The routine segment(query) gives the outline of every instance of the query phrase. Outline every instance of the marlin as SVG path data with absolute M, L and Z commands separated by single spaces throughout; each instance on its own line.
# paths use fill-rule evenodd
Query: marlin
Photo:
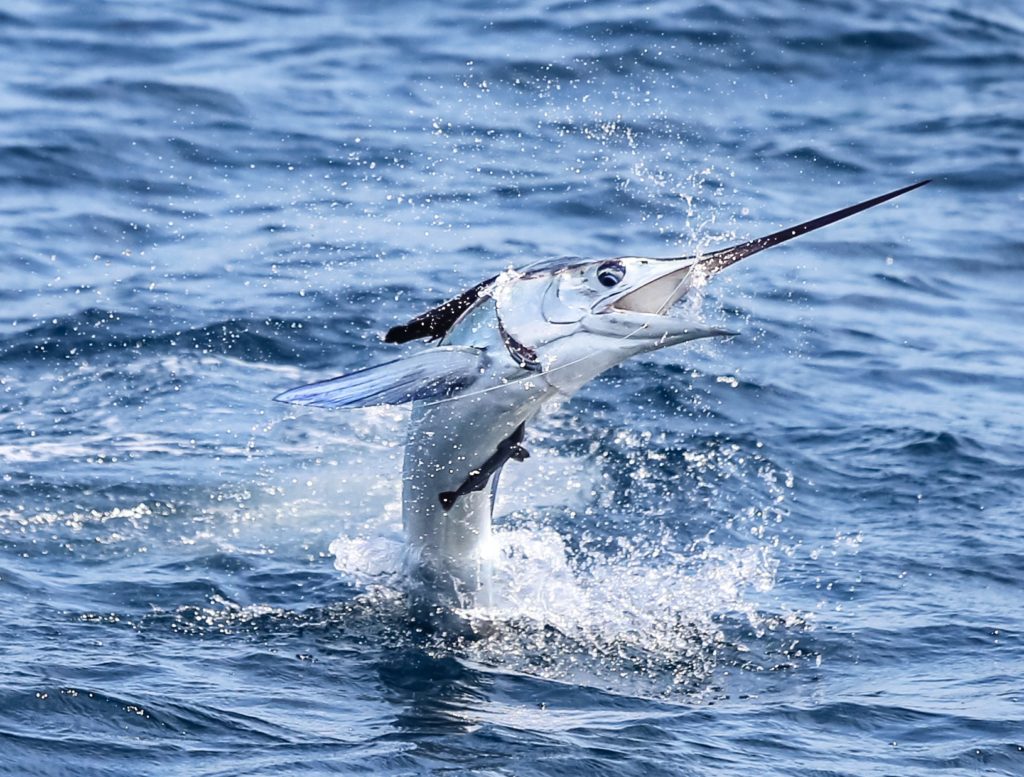
M 437 345 L 392 361 L 287 391 L 276 397 L 278 401 L 322 408 L 352 408 L 413 403 L 403 464 L 403 522 L 407 540 L 407 567 L 419 600 L 444 609 L 486 606 L 491 602 L 490 570 L 496 552 L 492 540 L 493 509 L 498 480 L 506 462 L 526 459 L 525 428 L 545 405 L 566 399 L 598 375 L 634 356 L 702 338 L 730 336 L 735 333 L 667 312 L 703 280 L 758 252 L 864 211 L 929 183 L 925 180 L 763 237 L 710 253 L 671 258 L 628 256 L 604 260 L 572 258 L 545 261 L 503 271 L 386 333 L 384 341 L 395 344 L 424 339 Z

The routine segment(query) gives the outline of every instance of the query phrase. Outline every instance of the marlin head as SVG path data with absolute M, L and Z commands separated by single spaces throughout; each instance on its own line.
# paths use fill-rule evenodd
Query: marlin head
M 695 271 L 699 261 L 694 257 L 663 259 L 639 257 L 623 257 L 598 261 L 571 258 L 537 263 L 519 271 L 510 269 L 497 278 L 490 293 L 495 301 L 495 312 L 499 328 L 510 354 L 531 354 L 531 360 L 521 360 L 521 366 L 543 373 L 548 380 L 561 389 L 575 388 L 616 363 L 643 352 L 725 332 L 667 312 L 689 292 L 699 275 Z
M 694 319 L 668 312 L 699 284 L 739 260 L 892 199 L 928 183 L 923 181 L 777 232 L 712 253 L 670 258 L 625 257 L 596 261 L 571 258 L 537 263 L 520 271 L 510 270 L 497 277 L 489 292 L 496 302 L 496 314 L 507 343 L 535 356 L 535 369 L 552 375 L 549 381 L 560 388 L 576 388 L 607 368 L 637 354 L 705 337 L 734 334 L 726 330 L 710 327 Z M 558 370 L 567 374 L 556 378 Z

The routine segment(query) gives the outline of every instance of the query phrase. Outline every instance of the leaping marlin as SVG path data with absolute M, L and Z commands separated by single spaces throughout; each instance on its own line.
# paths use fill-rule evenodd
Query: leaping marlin
M 574 258 L 544 261 L 500 273 L 386 333 L 385 342 L 400 343 L 423 338 L 438 345 L 380 365 L 284 392 L 276 400 L 324 408 L 349 408 L 413 403 L 403 471 L 403 521 L 407 538 L 409 570 L 421 598 L 441 606 L 464 607 L 488 603 L 492 513 L 498 476 L 506 461 L 525 459 L 524 428 L 546 403 L 567 398 L 599 374 L 633 356 L 701 338 L 734 334 L 665 313 L 686 295 L 698 278 L 711 276 L 746 257 L 875 206 L 929 183 L 925 180 L 810 221 L 723 250 L 679 258 L 624 257 L 599 261 Z

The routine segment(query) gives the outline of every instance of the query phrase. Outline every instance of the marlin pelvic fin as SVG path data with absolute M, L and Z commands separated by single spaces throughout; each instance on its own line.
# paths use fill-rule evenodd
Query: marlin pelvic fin
M 491 479 L 504 465 L 508 460 L 523 461 L 529 457 L 529 453 L 522 444 L 525 434 L 525 422 L 515 429 L 510 436 L 498 444 L 496 452 L 486 460 L 482 466 L 471 471 L 465 481 L 455 491 L 447 491 L 439 493 L 439 501 L 446 512 L 451 509 L 460 497 L 472 492 L 483 490 Z
M 487 357 L 479 349 L 461 346 L 444 346 L 423 351 L 407 357 L 331 379 L 291 389 L 275 397 L 275 401 L 325 408 L 351 408 L 402 404 L 410 401 L 450 396 L 474 383 L 487 363 Z

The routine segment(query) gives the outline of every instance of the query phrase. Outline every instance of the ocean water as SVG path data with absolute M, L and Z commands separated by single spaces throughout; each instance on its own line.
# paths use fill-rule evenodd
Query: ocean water
M 1024 775 L 1024 230 L 1024 15 L 1018 2 L 742 2 L 364 3 L 256 0 L 162 3 L 7 0 L 0 11 L 0 268 L 0 775 L 546 774 L 701 775 Z M 732 267 L 691 303 L 704 319 L 742 332 L 732 340 L 666 350 L 614 369 L 529 429 L 530 461 L 506 468 L 498 526 L 498 598 L 481 639 L 461 641 L 423 632 L 407 615 L 400 571 L 400 466 L 404 410 L 316 413 L 271 402 L 282 389 L 392 358 L 381 332 L 503 268 L 551 256 L 679 255 L 760 235 L 927 177 L 931 186 Z

